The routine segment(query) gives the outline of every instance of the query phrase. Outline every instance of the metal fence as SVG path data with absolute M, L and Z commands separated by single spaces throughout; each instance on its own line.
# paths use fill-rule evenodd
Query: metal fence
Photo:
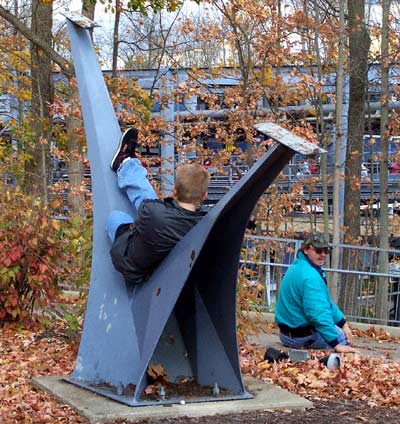
M 333 273 L 338 273 L 338 297 L 337 302 L 344 311 L 348 320 L 376 324 L 385 324 L 395 326 L 400 326 L 400 250 L 384 250 L 377 248 L 342 244 L 336 245 L 330 244 L 332 248 L 339 249 L 339 269 L 331 269 L 330 264 L 330 257 L 326 261 L 324 269 L 328 277 L 328 281 L 332 281 Z M 273 311 L 279 291 L 279 285 L 286 270 L 294 260 L 298 250 L 301 246 L 302 240 L 247 235 L 244 242 L 240 267 L 246 278 L 253 284 L 260 284 L 264 287 L 262 293 L 264 304 L 266 310 Z M 379 262 L 382 254 L 385 259 L 387 254 L 387 273 L 379 272 Z

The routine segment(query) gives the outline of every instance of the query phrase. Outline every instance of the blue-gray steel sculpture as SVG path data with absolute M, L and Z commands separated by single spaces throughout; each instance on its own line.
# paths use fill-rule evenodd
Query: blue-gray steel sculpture
M 149 364 L 161 364 L 167 372 L 169 381 L 178 381 L 183 377 L 194 378 L 199 385 L 210 386 L 210 396 L 184 400 L 195 402 L 210 400 L 243 399 L 252 397 L 244 387 L 241 374 L 236 334 L 236 287 L 240 250 L 248 219 L 257 201 L 299 147 L 299 141 L 275 144 L 236 185 L 177 245 L 145 284 L 133 288 L 126 284 L 120 274 L 114 270 L 109 255 L 110 246 L 105 229 L 106 218 L 112 209 L 121 209 L 129 212 L 129 203 L 118 190 L 115 175 L 108 166 L 119 140 L 120 130 L 85 23 L 70 17 L 67 21 L 73 58 L 80 95 L 92 175 L 94 231 L 94 242 L 90 289 L 82 337 L 74 371 L 67 381 L 131 406 L 172 403 L 178 401 L 165 393 L 155 400 L 147 400 L 143 393 L 148 381 L 146 372 Z M 263 125 L 259 131 L 273 134 L 277 129 Z M 304 153 L 311 153 L 315 146 L 306 145 Z

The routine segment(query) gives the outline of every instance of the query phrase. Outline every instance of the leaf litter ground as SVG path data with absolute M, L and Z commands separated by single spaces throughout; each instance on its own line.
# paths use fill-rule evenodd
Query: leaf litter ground
M 261 411 L 210 417 L 194 418 L 183 417 L 175 419 L 147 420 L 138 421 L 143 424 L 160 424 L 207 423 L 220 424 L 240 422 L 245 423 L 316 423 L 353 423 L 358 422 L 381 423 L 400 423 L 400 363 L 387 360 L 353 355 L 347 355 L 343 367 L 337 371 L 330 371 L 317 360 L 325 352 L 314 352 L 314 359 L 300 363 L 291 363 L 287 361 L 271 364 L 263 361 L 264 350 L 256 345 L 242 345 L 241 350 L 241 360 L 243 373 L 267 382 L 271 382 L 309 399 L 314 403 L 314 407 L 305 411 Z M 18 423 L 87 423 L 73 409 L 59 403 L 49 395 L 32 387 L 30 382 L 33 377 L 48 375 L 65 375 L 72 371 L 76 354 L 77 340 L 72 340 L 61 323 L 57 323 L 50 329 L 42 330 L 35 328 L 20 330 L 15 326 L 4 326 L 0 334 L 0 422 L 5 424 Z M 376 332 L 371 330 L 371 334 L 361 334 L 365 336 L 376 337 Z M 114 423 L 128 424 L 128 421 L 118 420 Z

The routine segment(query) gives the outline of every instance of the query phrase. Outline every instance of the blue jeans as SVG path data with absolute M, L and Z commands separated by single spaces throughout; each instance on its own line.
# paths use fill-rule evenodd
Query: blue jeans
M 157 199 L 158 197 L 148 179 L 147 170 L 143 167 L 138 159 L 133 158 L 123 162 L 117 173 L 118 183 L 119 188 L 126 194 L 133 207 L 133 216 L 125 212 L 117 210 L 111 211 L 106 224 L 106 230 L 111 241 L 114 242 L 116 232 L 119 226 L 123 224 L 129 224 L 134 223 L 137 218 L 138 209 L 142 201 L 146 199 Z
M 279 335 L 281 341 L 284 346 L 291 348 L 297 349 L 301 348 L 320 349 L 331 349 L 331 348 L 322 337 L 320 333 L 316 332 L 310 336 L 302 337 L 290 337 L 280 332 Z M 340 327 L 336 326 L 336 328 L 338 335 L 339 344 L 346 345 L 347 341 L 346 337 L 343 331 Z

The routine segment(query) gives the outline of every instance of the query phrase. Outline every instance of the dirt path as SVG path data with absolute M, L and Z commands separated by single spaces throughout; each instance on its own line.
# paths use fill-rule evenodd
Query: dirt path
M 314 408 L 303 411 L 263 411 L 247 413 L 223 415 L 195 418 L 184 417 L 172 419 L 150 420 L 145 420 L 135 423 L 146 424 L 230 424 L 236 423 L 255 424 L 314 424 L 318 423 L 325 424 L 333 424 L 362 423 L 364 422 L 380 424 L 398 424 L 400 421 L 400 410 L 396 410 L 383 408 L 374 408 L 360 402 L 350 402 L 314 401 Z M 114 424 L 130 424 L 130 421 L 118 420 Z

